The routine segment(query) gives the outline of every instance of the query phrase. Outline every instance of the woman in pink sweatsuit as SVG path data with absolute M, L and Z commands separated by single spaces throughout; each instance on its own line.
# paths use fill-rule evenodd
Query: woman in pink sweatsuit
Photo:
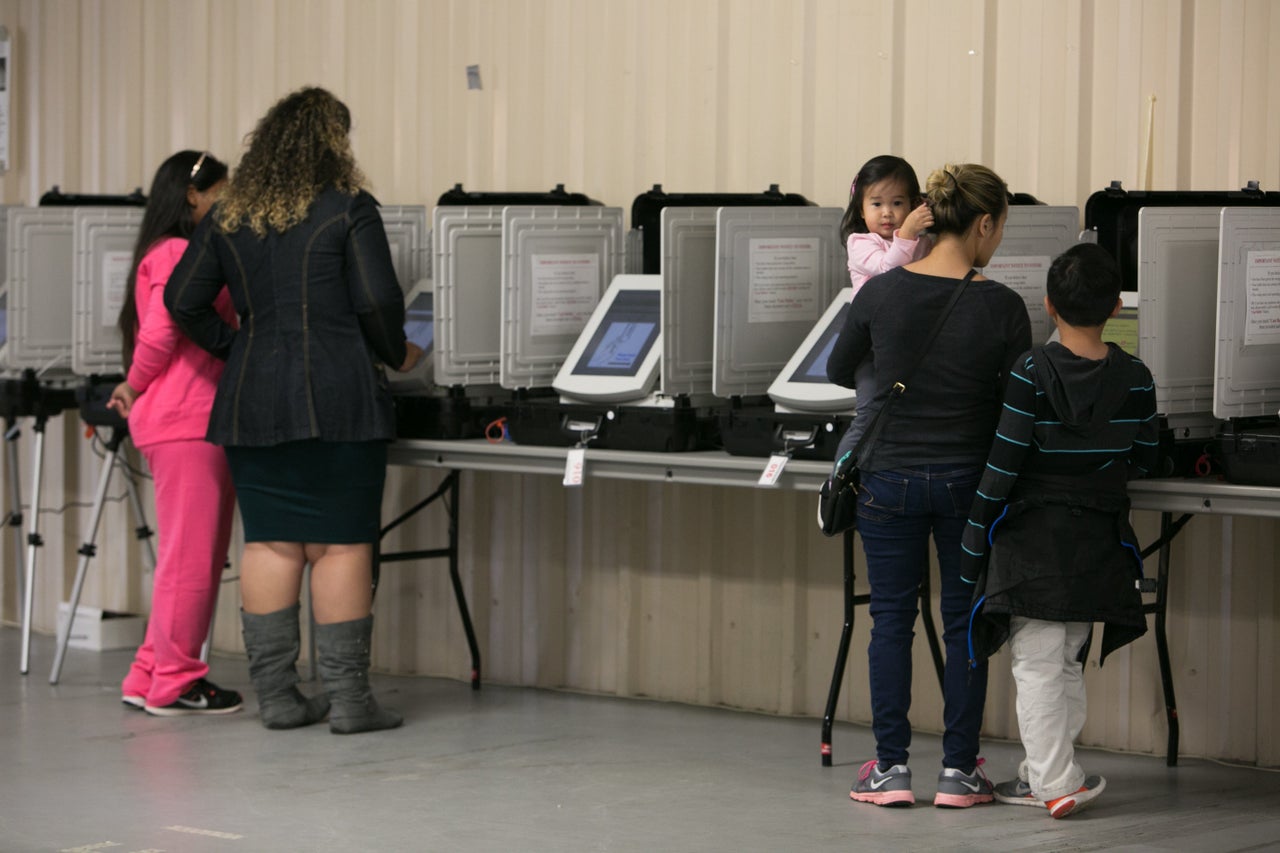
M 159 166 L 150 192 L 120 320 L 127 377 L 113 392 L 110 406 L 127 418 L 131 438 L 148 462 L 154 480 L 159 549 L 147 635 L 122 683 L 122 702 L 157 716 L 229 713 L 241 708 L 241 696 L 207 681 L 208 666 L 200 660 L 200 651 L 208 632 L 228 548 L 234 508 L 234 493 L 223 449 L 204 440 L 222 363 L 186 338 L 175 325 L 163 303 L 163 289 L 186 248 L 189 237 L 225 183 L 228 167 L 206 153 L 182 150 Z M 225 290 L 216 305 L 229 324 L 236 318 Z

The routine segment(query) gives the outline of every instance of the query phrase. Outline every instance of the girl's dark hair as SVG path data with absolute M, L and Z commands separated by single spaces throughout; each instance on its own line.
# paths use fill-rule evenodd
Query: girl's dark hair
M 867 233 L 868 229 L 862 215 L 862 208 L 866 190 L 873 185 L 886 179 L 893 179 L 905 187 L 913 208 L 919 204 L 922 198 L 918 178 L 910 164 L 902 158 L 891 155 L 881 155 L 868 160 L 858 172 L 851 188 L 850 200 L 841 222 L 841 241 L 845 244 L 852 233 Z
M 1047 295 L 1061 319 L 1072 326 L 1083 327 L 1096 327 L 1105 324 L 1120 298 L 1122 283 L 1119 267 L 1109 252 L 1095 243 L 1080 243 L 1066 250 L 1053 261 L 1048 272 L 1046 289 Z
M 984 214 L 989 214 L 997 220 L 1007 211 L 1009 198 L 1007 184 L 992 169 L 976 164 L 948 164 L 930 174 L 926 184 L 926 193 L 934 220 L 932 230 L 937 234 L 965 234 L 974 221 Z
M 203 193 L 227 177 L 229 167 L 206 152 L 184 150 L 170 156 L 157 169 L 148 196 L 143 219 L 135 246 L 124 299 L 118 320 L 122 338 L 122 360 L 126 376 L 131 366 L 139 324 L 136 306 L 136 283 L 138 268 L 144 256 L 159 241 L 168 237 L 189 238 L 195 229 L 193 209 L 186 199 L 189 186 Z

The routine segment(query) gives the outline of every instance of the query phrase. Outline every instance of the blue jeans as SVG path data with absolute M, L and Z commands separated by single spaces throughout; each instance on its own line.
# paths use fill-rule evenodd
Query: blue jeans
M 976 465 L 938 464 L 893 470 L 863 473 L 859 496 L 857 527 L 866 558 L 870 588 L 871 641 L 868 648 L 873 730 L 877 743 L 877 757 L 883 765 L 906 764 L 912 734 L 908 716 L 911 701 L 912 643 L 918 610 L 918 590 L 928 568 L 928 538 L 933 533 L 941 575 L 941 606 L 945 652 L 943 766 L 971 772 L 977 760 L 987 681 L 986 663 L 971 671 L 968 666 L 967 623 L 973 588 L 960 579 L 960 541 L 982 470 Z

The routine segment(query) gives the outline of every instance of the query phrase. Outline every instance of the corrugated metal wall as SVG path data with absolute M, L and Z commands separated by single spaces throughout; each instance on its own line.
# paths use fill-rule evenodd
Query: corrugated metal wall
M 328 86 L 352 106 L 355 149 L 383 203 L 428 205 L 455 182 L 472 189 L 545 190 L 558 183 L 624 209 L 655 182 L 672 191 L 760 191 L 773 182 L 823 205 L 844 206 L 853 171 L 874 153 L 899 152 L 923 175 L 946 161 L 981 161 L 1047 203 L 1078 205 L 1115 178 L 1134 189 L 1226 189 L 1252 179 L 1280 189 L 1280 51 L 1280 8 L 1267 0 L 1132 0 L 1128 2 L 975 0 L 437 0 L 0 0 L 0 20 L 12 37 L 11 170 L 0 178 L 0 202 L 29 205 L 55 183 L 70 192 L 125 192 L 147 184 L 157 163 L 178 147 L 206 148 L 234 163 L 243 136 L 276 97 L 304 83 Z M 813 531 L 811 495 L 598 481 L 567 493 L 554 478 L 469 473 L 463 476 L 463 563 L 490 679 L 809 715 L 820 715 L 840 622 L 840 549 Z M 1278 526 L 1272 521 L 1195 519 L 1178 544 L 1170 626 L 1186 752 L 1280 764 L 1275 559 Z M 445 573 L 439 566 L 389 565 L 380 595 L 376 664 L 391 671 L 466 677 L 468 663 Z M 50 422 L 44 506 L 65 510 L 45 517 L 36 625 L 48 632 L 73 568 L 99 462 L 70 418 Z M 1093 699 L 1084 741 L 1143 752 L 1164 749 L 1163 709 L 1153 644 L 1147 639 L 1088 676 Z M 145 607 L 146 594 L 130 517 L 119 502 L 110 504 L 85 601 L 122 609 Z M 840 718 L 866 722 L 866 614 L 860 614 Z M 917 656 L 916 726 L 938 729 L 941 705 L 922 641 Z M 1009 678 L 998 661 L 987 715 L 990 734 L 1016 737 Z M 388 488 L 387 516 L 435 485 L 436 473 L 396 471 Z M 15 619 L 14 530 L 1 553 L 5 619 Z M 231 584 L 219 610 L 218 646 L 240 647 Z M 438 544 L 447 528 L 432 519 L 390 545 Z M 31 427 L 23 425 L 21 475 L 29 498 Z M 479 65 L 483 89 L 467 90 L 467 65 Z M 1144 540 L 1155 537 L 1155 517 L 1139 518 Z

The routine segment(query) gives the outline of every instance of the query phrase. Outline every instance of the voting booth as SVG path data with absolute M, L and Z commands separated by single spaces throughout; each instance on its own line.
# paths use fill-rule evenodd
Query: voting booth
M 768 456 L 780 452 L 800 458 L 832 459 L 848 420 L 831 415 L 778 412 L 767 392 L 848 280 L 846 256 L 840 237 L 841 208 L 720 208 L 716 216 L 716 283 L 714 319 L 712 393 L 730 403 L 719 418 L 723 449 L 734 455 Z
M 1215 423 L 1213 413 L 1215 318 L 1217 310 L 1218 253 L 1221 207 L 1144 207 L 1138 214 L 1139 355 L 1155 376 L 1157 409 L 1179 438 L 1203 440 L 1212 434 Z
M 777 184 L 760 193 L 667 193 L 657 186 L 636 198 L 632 207 L 632 232 L 643 235 L 644 270 L 651 273 L 655 259 L 662 286 L 661 311 L 662 347 L 659 385 L 660 395 L 672 401 L 672 422 L 667 428 L 673 433 L 667 443 L 674 449 L 708 449 L 721 447 L 720 418 L 729 403 L 713 394 L 716 263 L 717 211 L 726 208 L 803 208 L 812 205 L 803 195 L 780 192 Z
M 1044 306 L 1048 269 L 1054 258 L 1080 241 L 1080 212 L 1076 206 L 1010 205 L 1003 236 L 999 246 L 986 266 L 980 270 L 982 274 L 1011 288 L 1024 299 L 1031 323 L 1032 344 L 1038 345 L 1047 342 L 1056 329 Z
M 609 207 L 509 206 L 502 213 L 503 261 L 500 298 L 501 336 L 498 385 L 516 395 L 506 424 L 510 438 L 519 443 L 559 445 L 599 442 L 602 424 L 592 412 L 579 412 L 574 401 L 538 392 L 552 387 L 590 321 L 603 322 L 596 310 L 614 277 L 624 272 L 623 210 Z M 577 390 L 608 384 L 609 376 L 581 374 L 570 385 Z
M 1213 413 L 1212 396 L 1216 343 L 1213 319 L 1217 311 L 1219 213 L 1224 209 L 1280 206 L 1280 193 L 1261 191 L 1255 182 L 1238 191 L 1125 191 L 1118 181 L 1108 187 L 1091 195 L 1085 205 L 1086 236 L 1110 251 L 1119 263 L 1123 285 L 1121 322 L 1107 324 L 1123 337 L 1131 336 L 1136 326 L 1137 354 L 1151 369 L 1156 383 L 1157 406 L 1161 416 L 1161 475 L 1185 475 L 1209 471 L 1211 442 L 1218 423 Z
M 1212 404 L 1213 414 L 1224 423 L 1215 449 L 1226 477 L 1231 482 L 1280 487 L 1280 208 L 1224 208 L 1220 213 L 1220 238 L 1217 267 L 1218 279 L 1215 325 L 1216 348 Z
M 423 355 L 415 367 L 405 375 L 394 370 L 400 365 L 387 365 L 388 384 L 393 394 L 429 393 L 433 385 L 433 337 L 430 331 L 434 297 L 430 277 L 430 238 L 426 206 L 417 205 L 379 207 L 390 250 L 396 277 L 405 298 L 406 318 L 404 330 L 407 338 L 423 348 Z
M 6 376 L 0 396 L 6 422 L 21 417 L 34 417 L 35 450 L 30 503 L 32 507 L 26 554 L 21 566 L 22 626 L 21 672 L 28 672 L 33 594 L 40 537 L 39 528 L 45 426 L 47 419 L 79 404 L 93 411 L 93 379 L 101 369 L 119 374 L 119 339 L 112 336 L 122 301 L 140 216 L 136 208 L 146 202 L 140 191 L 128 196 L 83 196 L 62 194 L 56 187 L 41 198 L 41 207 L 10 207 L 5 215 L 4 314 L 4 344 L 0 349 L 0 368 Z M 22 506 L 18 483 L 16 445 L 9 443 L 14 506 Z M 114 454 L 126 433 L 121 424 L 102 479 L 106 480 L 114 463 Z M 60 638 L 55 670 L 60 666 L 67 642 Z M 104 496 L 101 489 L 94 510 L 94 532 Z M 141 508 L 135 491 L 130 491 L 136 511 Z M 82 563 L 88 560 L 82 548 Z
M 127 292 L 127 285 L 144 210 L 137 207 L 74 207 L 73 211 L 73 249 L 75 274 L 73 290 L 74 319 L 72 331 L 71 365 L 73 373 L 82 379 L 75 390 L 81 418 L 89 425 L 126 429 L 124 420 L 106 406 L 112 390 L 123 379 L 122 340 L 118 323 Z
M 127 290 L 127 284 L 144 212 L 141 208 L 84 207 L 72 209 L 74 266 L 75 272 L 73 296 L 74 316 L 72 348 L 72 370 L 77 376 L 88 377 L 102 375 L 120 377 L 122 371 L 121 338 L 118 323 Z
M 622 271 L 624 251 L 621 208 L 540 206 L 507 206 L 502 212 L 501 342 L 498 384 L 511 391 L 552 387 L 553 380 L 613 277 Z
M 429 287 L 412 291 L 406 303 L 410 313 L 408 331 L 423 339 L 429 334 L 433 352 L 429 367 L 431 390 L 396 394 L 397 435 L 407 438 L 465 438 L 482 436 L 487 425 L 504 418 L 513 395 L 499 385 L 502 338 L 501 302 L 504 253 L 502 241 L 502 212 L 509 205 L 599 206 L 583 194 L 566 192 L 562 184 L 547 192 L 468 192 L 459 184 L 441 195 L 431 214 Z M 425 321 L 430 311 L 430 329 L 412 323 Z M 429 290 L 430 302 L 420 297 Z
M 14 207 L 8 210 L 6 276 L 8 303 L 6 314 L 5 372 L 29 369 L 44 379 L 69 381 L 72 377 L 73 294 L 74 266 L 74 208 Z

